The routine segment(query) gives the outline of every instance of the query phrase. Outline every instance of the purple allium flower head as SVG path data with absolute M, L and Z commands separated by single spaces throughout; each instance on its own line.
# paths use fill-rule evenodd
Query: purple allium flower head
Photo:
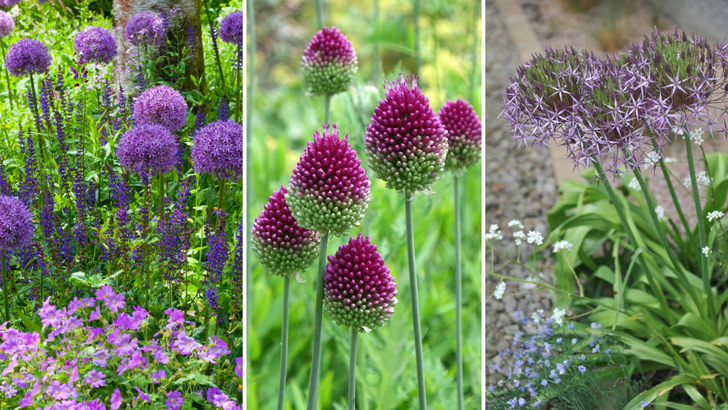
M 360 161 L 348 141 L 348 133 L 341 140 L 335 124 L 331 128 L 325 123 L 322 136 L 317 130 L 314 134 L 314 141 L 309 143 L 292 173 L 285 198 L 292 214 L 300 227 L 338 236 L 344 234 L 353 226 L 358 226 L 367 208 L 370 197 L 370 183 Z
M 33 39 L 26 38 L 18 41 L 10 47 L 5 57 L 6 67 L 11 74 L 15 76 L 23 76 L 29 74 L 41 74 L 47 72 L 49 66 L 52 60 L 47 47 L 43 42 Z
M 324 278 L 324 309 L 328 315 L 336 324 L 362 332 L 368 332 L 382 326 L 391 316 L 397 303 L 396 294 L 396 284 L 375 245 L 371 244 L 369 238 L 364 238 L 360 232 L 356 239 L 351 238 L 348 243 L 340 246 L 334 257 L 329 255 Z
M 165 174 L 173 169 L 177 161 L 178 142 L 168 129 L 159 124 L 144 124 L 132 128 L 123 135 L 117 147 L 117 153 L 121 165 L 128 171 L 137 173 L 148 172 L 154 175 L 159 174 Z
M 140 12 L 130 17 L 125 27 L 125 33 L 127 40 L 136 46 L 150 45 L 159 46 L 165 41 L 165 33 L 161 17 L 155 14 Z
M 111 33 L 107 29 L 100 27 L 92 26 L 84 29 L 76 35 L 74 43 L 76 52 L 79 57 L 80 63 L 84 64 L 90 62 L 96 62 L 102 64 L 108 64 L 117 54 L 117 46 L 116 41 Z
M 242 44 L 243 32 L 243 11 L 236 11 L 223 18 L 220 24 L 219 35 L 221 40 L 228 43 L 238 44 Z
M 7 7 L 13 7 L 18 4 L 19 4 L 21 0 L 4 0 L 3 5 Z
M 481 133 L 482 127 L 480 120 L 470 104 L 460 99 L 454 102 L 449 101 L 442 107 L 438 113 L 439 119 L 446 131 L 446 135 L 448 140 L 448 151 L 445 164 L 445 169 L 453 171 L 456 175 L 460 176 L 469 167 L 475 164 L 480 157 L 481 153 L 482 137 Z
M 299 226 L 287 206 L 285 196 L 288 190 L 282 185 L 280 190 L 274 191 L 261 213 L 255 220 L 252 230 L 251 242 L 253 251 L 265 269 L 272 275 L 287 276 L 296 276 L 305 271 L 316 257 L 319 248 L 320 238 L 317 232 L 305 229 Z
M 187 105 L 184 98 L 181 93 L 168 86 L 161 85 L 148 89 L 139 95 L 134 105 L 134 118 L 135 124 L 153 123 L 163 125 L 173 132 L 182 128 L 187 124 Z
M 413 77 L 411 89 L 408 84 L 408 76 L 401 76 L 399 80 L 385 83 L 386 99 L 381 101 L 375 110 L 367 127 L 365 139 L 365 146 L 370 165 L 380 179 L 386 181 L 386 186 L 398 191 L 401 195 L 406 193 L 410 199 L 417 192 L 429 193 L 431 184 L 436 181 L 443 170 L 448 149 L 446 133 L 437 115 L 433 113 L 428 100 L 417 86 L 417 78 Z
M 305 50 L 301 62 L 301 69 L 304 88 L 308 94 L 335 94 L 346 90 L 355 76 L 358 69 L 358 63 L 356 54 L 349 40 L 337 29 L 325 27 L 317 32 Z
M 199 173 L 208 173 L 220 178 L 235 180 L 242 178 L 243 164 L 243 129 L 242 125 L 231 120 L 212 122 L 196 132 L 191 150 L 191 157 L 194 164 L 195 171 Z
M 27 247 L 31 243 L 34 233 L 33 216 L 27 207 L 18 199 L 6 196 L 0 196 L 0 251 L 9 251 L 18 250 Z
M 4 11 L 0 11 L 0 39 L 9 36 L 13 32 L 14 26 L 14 21 L 11 15 Z

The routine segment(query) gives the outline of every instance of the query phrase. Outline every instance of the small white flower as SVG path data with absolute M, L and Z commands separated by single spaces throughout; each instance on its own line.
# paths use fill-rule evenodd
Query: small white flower
M 716 210 L 709 213 L 708 212 L 707 218 L 711 223 L 713 220 L 722 218 L 724 215 L 724 213 Z
M 702 249 L 702 253 L 707 257 L 711 252 L 710 248 L 707 246 L 703 248 Z
M 544 316 L 544 312 L 543 309 L 538 309 L 537 311 L 532 314 L 531 319 L 533 320 L 534 324 L 538 324 L 540 323 L 543 316 Z
M 564 240 L 556 242 L 553 246 L 553 253 L 557 253 L 562 250 L 571 251 L 573 245 L 569 242 L 565 240 Z
M 682 128 L 677 126 L 672 128 L 672 132 L 677 135 L 681 135 L 680 136 L 684 134 L 684 132 Z
M 693 143 L 699 146 L 703 143 L 704 139 L 703 138 L 704 131 L 699 129 L 697 130 L 692 130 L 690 133 L 690 138 Z
M 711 182 L 712 184 L 713 179 L 708 177 L 706 171 L 702 171 L 696 176 L 696 180 L 699 185 L 703 185 L 705 186 L 710 185 Z
M 647 154 L 647 161 L 646 166 L 648 169 L 659 164 L 659 163 L 661 156 L 659 151 L 655 150 L 656 151 L 652 151 Z
M 692 178 L 688 177 L 683 180 L 682 185 L 687 188 L 690 189 L 691 185 L 691 179 Z
M 543 243 L 543 238 L 541 233 L 537 231 L 530 231 L 527 235 L 527 241 L 529 244 L 533 244 L 540 245 Z
M 668 163 L 676 163 L 677 161 L 678 160 L 672 157 L 667 157 L 662 161 L 667 164 Z
M 489 231 L 485 236 L 485 240 L 487 241 L 491 240 L 495 241 L 504 239 L 499 229 L 498 225 L 494 224 L 493 223 L 490 227 Z
M 520 246 L 522 242 L 522 240 L 526 238 L 526 237 L 525 233 L 521 230 L 520 230 L 516 232 L 515 232 L 513 236 L 515 240 L 515 244 L 518 246 Z
M 510 228 L 515 227 L 519 230 L 523 230 L 524 228 L 523 224 L 518 220 L 512 220 L 508 223 L 508 227 Z
M 563 319 L 566 313 L 567 312 L 563 309 L 555 308 L 553 311 L 552 315 L 552 319 L 556 324 L 560 326 L 563 325 L 564 319 Z
M 629 188 L 633 190 L 640 191 L 641 191 L 641 187 L 636 177 L 633 177 L 630 181 L 628 185 Z
M 655 212 L 659 220 L 663 220 L 665 217 L 665 212 L 664 207 L 660 206 L 662 205 L 657 205 L 655 208 Z
M 495 290 L 493 295 L 497 300 L 501 300 L 505 292 L 506 288 L 506 283 L 502 280 L 497 286 Z

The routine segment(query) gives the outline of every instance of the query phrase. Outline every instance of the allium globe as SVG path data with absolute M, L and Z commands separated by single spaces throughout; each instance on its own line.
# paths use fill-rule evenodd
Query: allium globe
M 432 112 L 428 99 L 416 85 L 417 78 L 413 77 L 411 89 L 408 85 L 408 77 L 401 76 L 399 80 L 385 83 L 386 99 L 381 101 L 376 108 L 366 131 L 365 146 L 370 165 L 380 179 L 386 181 L 386 187 L 399 191 L 400 195 L 407 193 L 410 199 L 417 192 L 429 193 L 431 184 L 437 180 L 444 169 L 444 163 L 448 149 L 445 131 L 438 117 Z
M 75 49 L 81 63 L 84 64 L 90 62 L 94 62 L 102 64 L 108 64 L 117 54 L 117 46 L 116 41 L 111 33 L 107 29 L 100 27 L 92 26 L 84 29 L 77 34 L 74 41 Z
M 351 238 L 348 243 L 340 246 L 334 257 L 329 255 L 324 278 L 324 309 L 328 316 L 338 325 L 361 332 L 368 332 L 384 325 L 392 316 L 397 300 L 396 284 L 375 245 L 371 244 L 369 238 L 364 238 L 360 232 L 357 238 Z
M 14 26 L 14 21 L 11 15 L 4 11 L 0 11 L 0 39 L 9 36 L 13 32 Z
M 163 125 L 171 131 L 175 131 L 184 127 L 187 123 L 187 112 L 188 108 L 185 100 L 181 93 L 168 86 L 161 85 L 148 89 L 140 94 L 135 102 L 133 111 L 135 123 L 139 124 L 150 123 Z
M 162 19 L 158 15 L 144 12 L 140 12 L 130 17 L 125 27 L 125 34 L 128 41 L 136 46 L 160 46 L 165 40 L 165 33 Z
M 446 136 L 448 140 L 448 151 L 445 163 L 445 169 L 453 171 L 459 177 L 465 170 L 476 163 L 480 157 L 481 153 L 482 137 L 481 133 L 482 127 L 480 120 L 470 104 L 460 99 L 454 102 L 449 101 L 442 107 L 438 113 L 439 119 L 446 131 Z
M 348 142 L 348 133 L 341 141 L 335 123 L 331 129 L 325 124 L 322 136 L 316 130 L 313 142 L 309 142 L 303 154 L 294 169 L 290 178 L 286 200 L 291 211 L 300 226 L 323 233 L 339 236 L 345 233 L 353 226 L 358 226 L 367 208 L 370 197 L 370 184 L 358 158 Z
M 175 138 L 168 129 L 158 124 L 144 124 L 135 126 L 124 133 L 117 147 L 117 154 L 120 164 L 128 171 L 140 174 L 147 173 L 152 175 L 165 174 L 173 169 L 177 162 L 179 145 Z
M 243 129 L 242 125 L 231 120 L 225 121 L 216 121 L 207 125 L 195 133 L 191 150 L 191 157 L 194 164 L 195 171 L 199 173 L 209 173 L 220 179 L 237 180 L 242 178 L 243 164 Z
M 286 188 L 282 186 L 280 190 L 273 192 L 260 215 L 255 219 L 252 230 L 251 241 L 253 252 L 260 261 L 262 266 L 272 275 L 295 277 L 300 279 L 298 275 L 306 270 L 316 257 L 319 249 L 320 237 L 317 232 L 305 229 L 299 226 L 293 217 L 285 200 Z
M 219 33 L 220 39 L 225 42 L 236 44 L 242 44 L 243 32 L 243 11 L 236 11 L 223 18 L 220 24 Z
M 304 88 L 308 94 L 314 95 L 323 94 L 334 94 L 346 91 L 355 76 L 358 69 L 357 55 L 349 41 L 337 28 L 325 28 L 317 32 L 305 50 L 301 62 L 301 69 Z
M 18 199 L 8 196 L 1 195 L 0 198 L 0 251 L 4 252 L 16 250 L 27 247 L 32 241 L 34 232 L 33 217 L 28 208 Z
M 22 76 L 30 74 L 41 74 L 47 72 L 49 66 L 52 60 L 47 48 L 45 44 L 40 41 L 33 39 L 21 39 L 10 47 L 5 57 L 6 67 L 11 74 L 15 76 Z

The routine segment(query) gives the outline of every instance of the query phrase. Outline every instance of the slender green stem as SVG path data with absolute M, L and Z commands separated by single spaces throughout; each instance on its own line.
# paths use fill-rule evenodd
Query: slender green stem
M 5 75 L 8 88 L 8 92 L 9 98 L 11 104 L 11 108 L 15 109 L 14 108 L 14 102 L 11 83 L 10 84 L 9 76 L 7 68 L 7 66 L 5 66 Z M 5 44 L 4 40 L 0 40 L 0 50 L 2 51 L 3 57 L 3 59 L 5 55 L 6 57 Z
M 372 25 L 376 29 L 375 38 L 373 44 L 373 55 L 372 62 L 373 68 L 372 72 L 373 77 L 373 81 L 376 85 L 380 81 L 379 76 L 379 39 L 378 35 L 379 5 L 379 0 L 374 0 L 374 13 Z
M 414 244 L 414 234 L 412 208 L 411 202 L 413 195 L 406 189 L 405 194 L 407 241 L 408 259 L 409 273 L 412 304 L 413 324 L 415 336 L 415 349 L 417 365 L 419 410 L 427 410 L 425 383 L 424 364 L 419 308 L 417 283 L 416 268 L 416 262 Z
M 320 372 L 321 346 L 322 321 L 323 309 L 323 280 L 326 262 L 327 247 L 329 234 L 328 232 L 322 232 L 320 245 L 318 275 L 316 285 L 317 289 L 315 315 L 313 342 L 313 348 L 309 387 L 307 405 L 307 410 L 317 410 L 318 404 L 318 399 Z
M 603 170 L 597 159 L 593 159 L 593 163 L 598 174 L 599 179 L 604 185 L 622 224 L 629 240 L 635 247 L 639 246 L 624 213 L 621 202 L 616 195 Z M 666 299 L 664 294 L 655 281 L 651 271 L 647 267 L 644 258 L 644 252 L 639 255 L 639 263 L 642 270 L 648 280 L 650 287 L 655 290 L 655 293 L 663 309 L 670 312 L 670 307 Z
M 707 240 L 703 215 L 696 176 L 695 167 L 692 151 L 692 143 L 690 137 L 689 131 L 686 127 L 685 132 L 685 138 L 687 157 L 692 188 L 692 194 L 694 201 L 697 220 L 700 244 L 700 256 L 701 260 L 700 267 L 704 288 L 704 292 L 707 294 L 708 306 L 708 312 L 711 318 L 715 318 L 715 304 L 714 306 L 712 291 L 710 287 L 710 274 L 707 265 L 707 257 L 702 251 L 707 245 Z
M 8 285 L 6 263 L 7 253 L 4 251 L 0 251 L 2 254 L 1 261 L 2 265 L 1 272 L 2 270 L 3 290 L 4 297 L 5 319 L 6 321 L 10 321 L 9 307 L 8 298 Z
M 217 205 L 218 210 L 222 211 L 225 204 L 224 202 L 225 192 L 225 188 L 226 180 L 222 177 L 219 181 L 218 202 L 218 207 Z M 219 216 L 218 219 L 219 221 Z
M 330 121 L 330 108 L 332 96 L 331 94 L 326 94 L 325 97 L 324 115 L 325 119 L 324 123 L 329 125 Z
M 281 350 L 280 371 L 278 397 L 278 410 L 282 410 L 284 407 L 284 401 L 286 381 L 287 356 L 288 354 L 288 334 L 289 312 L 289 297 L 290 277 L 286 276 L 284 280 L 283 307 L 283 312 L 281 336 Z
M 460 213 L 459 179 L 457 175 L 454 175 L 454 192 L 455 214 L 455 280 L 456 302 L 456 353 L 458 409 L 462 410 L 464 398 L 463 395 L 463 369 L 462 346 L 462 273 L 461 250 L 461 236 Z
M 357 344 L 357 340 L 359 332 L 353 327 L 351 330 L 350 362 L 349 372 L 348 387 L 348 410 L 355 410 L 356 408 L 355 402 L 356 388 L 356 364 Z
M 323 11 L 322 0 L 316 0 L 317 14 L 318 24 L 319 30 L 323 29 L 324 25 L 323 20 Z
M 420 42 L 420 29 L 419 25 L 420 9 L 420 0 L 414 0 L 414 25 L 415 47 L 415 75 L 418 76 L 422 73 L 420 71 L 421 67 Z
M 216 58 L 216 61 L 221 79 L 221 83 L 223 86 L 223 88 L 226 88 L 225 84 L 225 80 L 222 66 L 218 49 L 216 48 L 214 53 Z M 214 27 L 214 23 L 212 15 L 210 13 L 207 2 L 208 1 L 204 0 L 202 2 L 204 6 L 208 19 L 211 29 Z M 219 42 L 219 35 L 218 40 Z
M 693 237 L 689 234 L 691 230 L 688 223 L 681 206 L 677 196 L 676 192 L 672 183 L 669 171 L 663 159 L 659 160 L 659 165 L 661 169 L 669 191 L 674 205 L 683 226 L 690 242 L 694 244 Z M 654 136 L 653 138 L 653 143 L 657 150 L 657 146 L 654 140 Z M 699 249 L 695 248 L 696 252 L 699 252 Z

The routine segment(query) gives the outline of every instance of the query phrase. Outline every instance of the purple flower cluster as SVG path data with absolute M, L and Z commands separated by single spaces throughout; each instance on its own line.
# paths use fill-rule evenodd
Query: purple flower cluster
M 9 36 L 13 32 L 14 28 L 14 21 L 11 15 L 4 11 L 0 11 L 0 39 Z
M 5 61 L 6 67 L 11 74 L 15 76 L 22 76 L 30 74 L 41 74 L 47 72 L 52 60 L 46 45 L 40 41 L 26 38 L 18 41 L 10 47 L 5 57 Z
M 301 69 L 304 88 L 308 94 L 335 94 L 346 90 L 355 76 L 358 69 L 358 63 L 356 54 L 349 40 L 337 29 L 325 27 L 316 33 L 304 51 L 301 63 Z
M 223 18 L 220 24 L 219 35 L 221 40 L 228 43 L 238 44 L 242 44 L 243 34 L 243 11 L 236 11 Z
M 675 30 L 674 34 L 661 34 L 657 32 L 639 44 L 629 46 L 621 56 L 598 59 L 594 54 L 567 48 L 563 50 L 547 49 L 519 68 L 504 96 L 502 116 L 509 121 L 513 130 L 513 138 L 526 145 L 531 141 L 539 145 L 545 145 L 552 140 L 567 148 L 567 157 L 578 166 L 587 166 L 596 159 L 606 162 L 607 171 L 613 175 L 647 163 L 646 155 L 655 149 L 650 140 L 654 134 L 659 149 L 668 144 L 675 135 L 674 129 L 691 125 L 718 132 L 726 133 L 726 126 L 717 123 L 721 114 L 711 111 L 711 107 L 725 103 L 727 96 L 725 91 L 728 62 L 725 45 L 711 46 L 702 37 L 681 35 Z
M 452 170 L 456 175 L 460 176 L 469 167 L 473 165 L 477 162 L 481 155 L 482 135 L 482 126 L 480 120 L 472 107 L 465 101 L 459 99 L 455 102 L 449 101 L 439 110 L 438 116 L 447 133 L 448 145 L 448 151 L 445 163 L 446 170 Z
M 370 197 L 370 183 L 360 161 L 348 141 L 348 133 L 341 140 L 335 123 L 331 128 L 326 123 L 322 133 L 314 132 L 314 142 L 309 142 L 303 154 L 292 172 L 288 186 L 288 192 L 285 197 L 291 212 L 300 227 L 339 236 L 345 233 L 352 227 L 358 225 L 367 208 Z
M 133 127 L 123 134 L 117 148 L 117 154 L 120 163 L 126 170 L 143 175 L 148 172 L 153 175 L 166 173 L 172 170 L 177 162 L 177 156 L 179 145 L 176 139 L 167 128 L 157 124 L 144 124 Z
M 397 293 L 396 284 L 375 245 L 371 244 L 369 238 L 364 238 L 360 232 L 357 238 L 350 238 L 349 242 L 339 247 L 335 256 L 328 256 L 328 262 L 324 279 L 324 308 L 328 316 L 338 325 L 362 332 L 368 332 L 382 326 L 390 319 L 397 301 L 396 297 Z
M 287 191 L 285 187 L 281 186 L 280 190 L 274 191 L 260 215 L 255 219 L 252 230 L 251 242 L 252 250 L 263 266 L 270 274 L 282 276 L 294 276 L 298 278 L 300 273 L 305 271 L 317 256 L 320 242 L 320 238 L 317 232 L 300 227 L 289 210 L 285 197 Z
M 0 329 L 0 365 L 4 370 L 0 376 L 0 386 L 5 394 L 4 401 L 9 408 L 32 408 L 85 410 L 118 409 L 124 406 L 133 406 L 143 400 L 154 405 L 166 405 L 168 409 L 179 409 L 186 400 L 194 400 L 193 394 L 168 388 L 165 394 L 159 394 L 154 384 L 162 383 L 169 386 L 180 384 L 187 373 L 166 373 L 167 366 L 202 372 L 210 363 L 220 367 L 233 367 L 227 356 L 231 353 L 224 341 L 214 335 L 203 344 L 188 335 L 187 324 L 183 312 L 170 308 L 163 312 L 167 315 L 166 322 L 161 321 L 159 331 L 148 341 L 137 339 L 139 332 L 147 328 L 149 313 L 139 306 L 128 308 L 123 295 L 104 285 L 92 297 L 74 298 L 65 308 L 59 308 L 46 300 L 39 312 L 43 329 L 48 335 L 42 343 L 38 332 L 24 333 L 4 325 Z M 215 406 L 237 410 L 242 408 L 216 386 L 207 390 L 208 401 Z M 119 376 L 126 380 L 148 380 L 131 386 L 118 384 Z
M 243 129 L 242 125 L 231 120 L 212 122 L 196 132 L 193 141 L 193 145 L 191 149 L 191 156 L 196 172 L 213 174 L 216 178 L 222 178 L 230 180 L 237 180 L 242 178 L 243 166 Z
M 411 89 L 408 84 L 408 77 L 401 76 L 399 80 L 385 83 L 386 99 L 381 101 L 375 110 L 367 127 L 365 139 L 365 146 L 370 165 L 380 179 L 386 181 L 386 186 L 411 197 L 417 192 L 430 192 L 430 185 L 436 181 L 443 170 L 448 148 L 446 133 L 437 115 L 432 112 L 428 99 L 417 86 L 417 78 L 413 77 Z
M 109 63 L 117 54 L 117 46 L 116 41 L 111 33 L 106 28 L 92 26 L 86 28 L 77 34 L 74 41 L 75 49 L 81 64 L 92 62 L 103 64 Z
M 0 252 L 4 252 L 16 250 L 27 247 L 31 243 L 34 233 L 33 216 L 24 203 L 15 198 L 4 196 L 0 196 Z
M 161 124 L 171 131 L 176 131 L 184 127 L 187 123 L 187 105 L 184 98 L 181 93 L 168 86 L 161 85 L 148 89 L 139 95 L 134 105 L 134 118 L 135 124 L 144 124 L 148 123 L 157 124 Z
M 165 40 L 165 33 L 162 20 L 159 15 L 144 12 L 140 12 L 130 17 L 125 27 L 125 34 L 128 41 L 136 46 L 160 46 Z

